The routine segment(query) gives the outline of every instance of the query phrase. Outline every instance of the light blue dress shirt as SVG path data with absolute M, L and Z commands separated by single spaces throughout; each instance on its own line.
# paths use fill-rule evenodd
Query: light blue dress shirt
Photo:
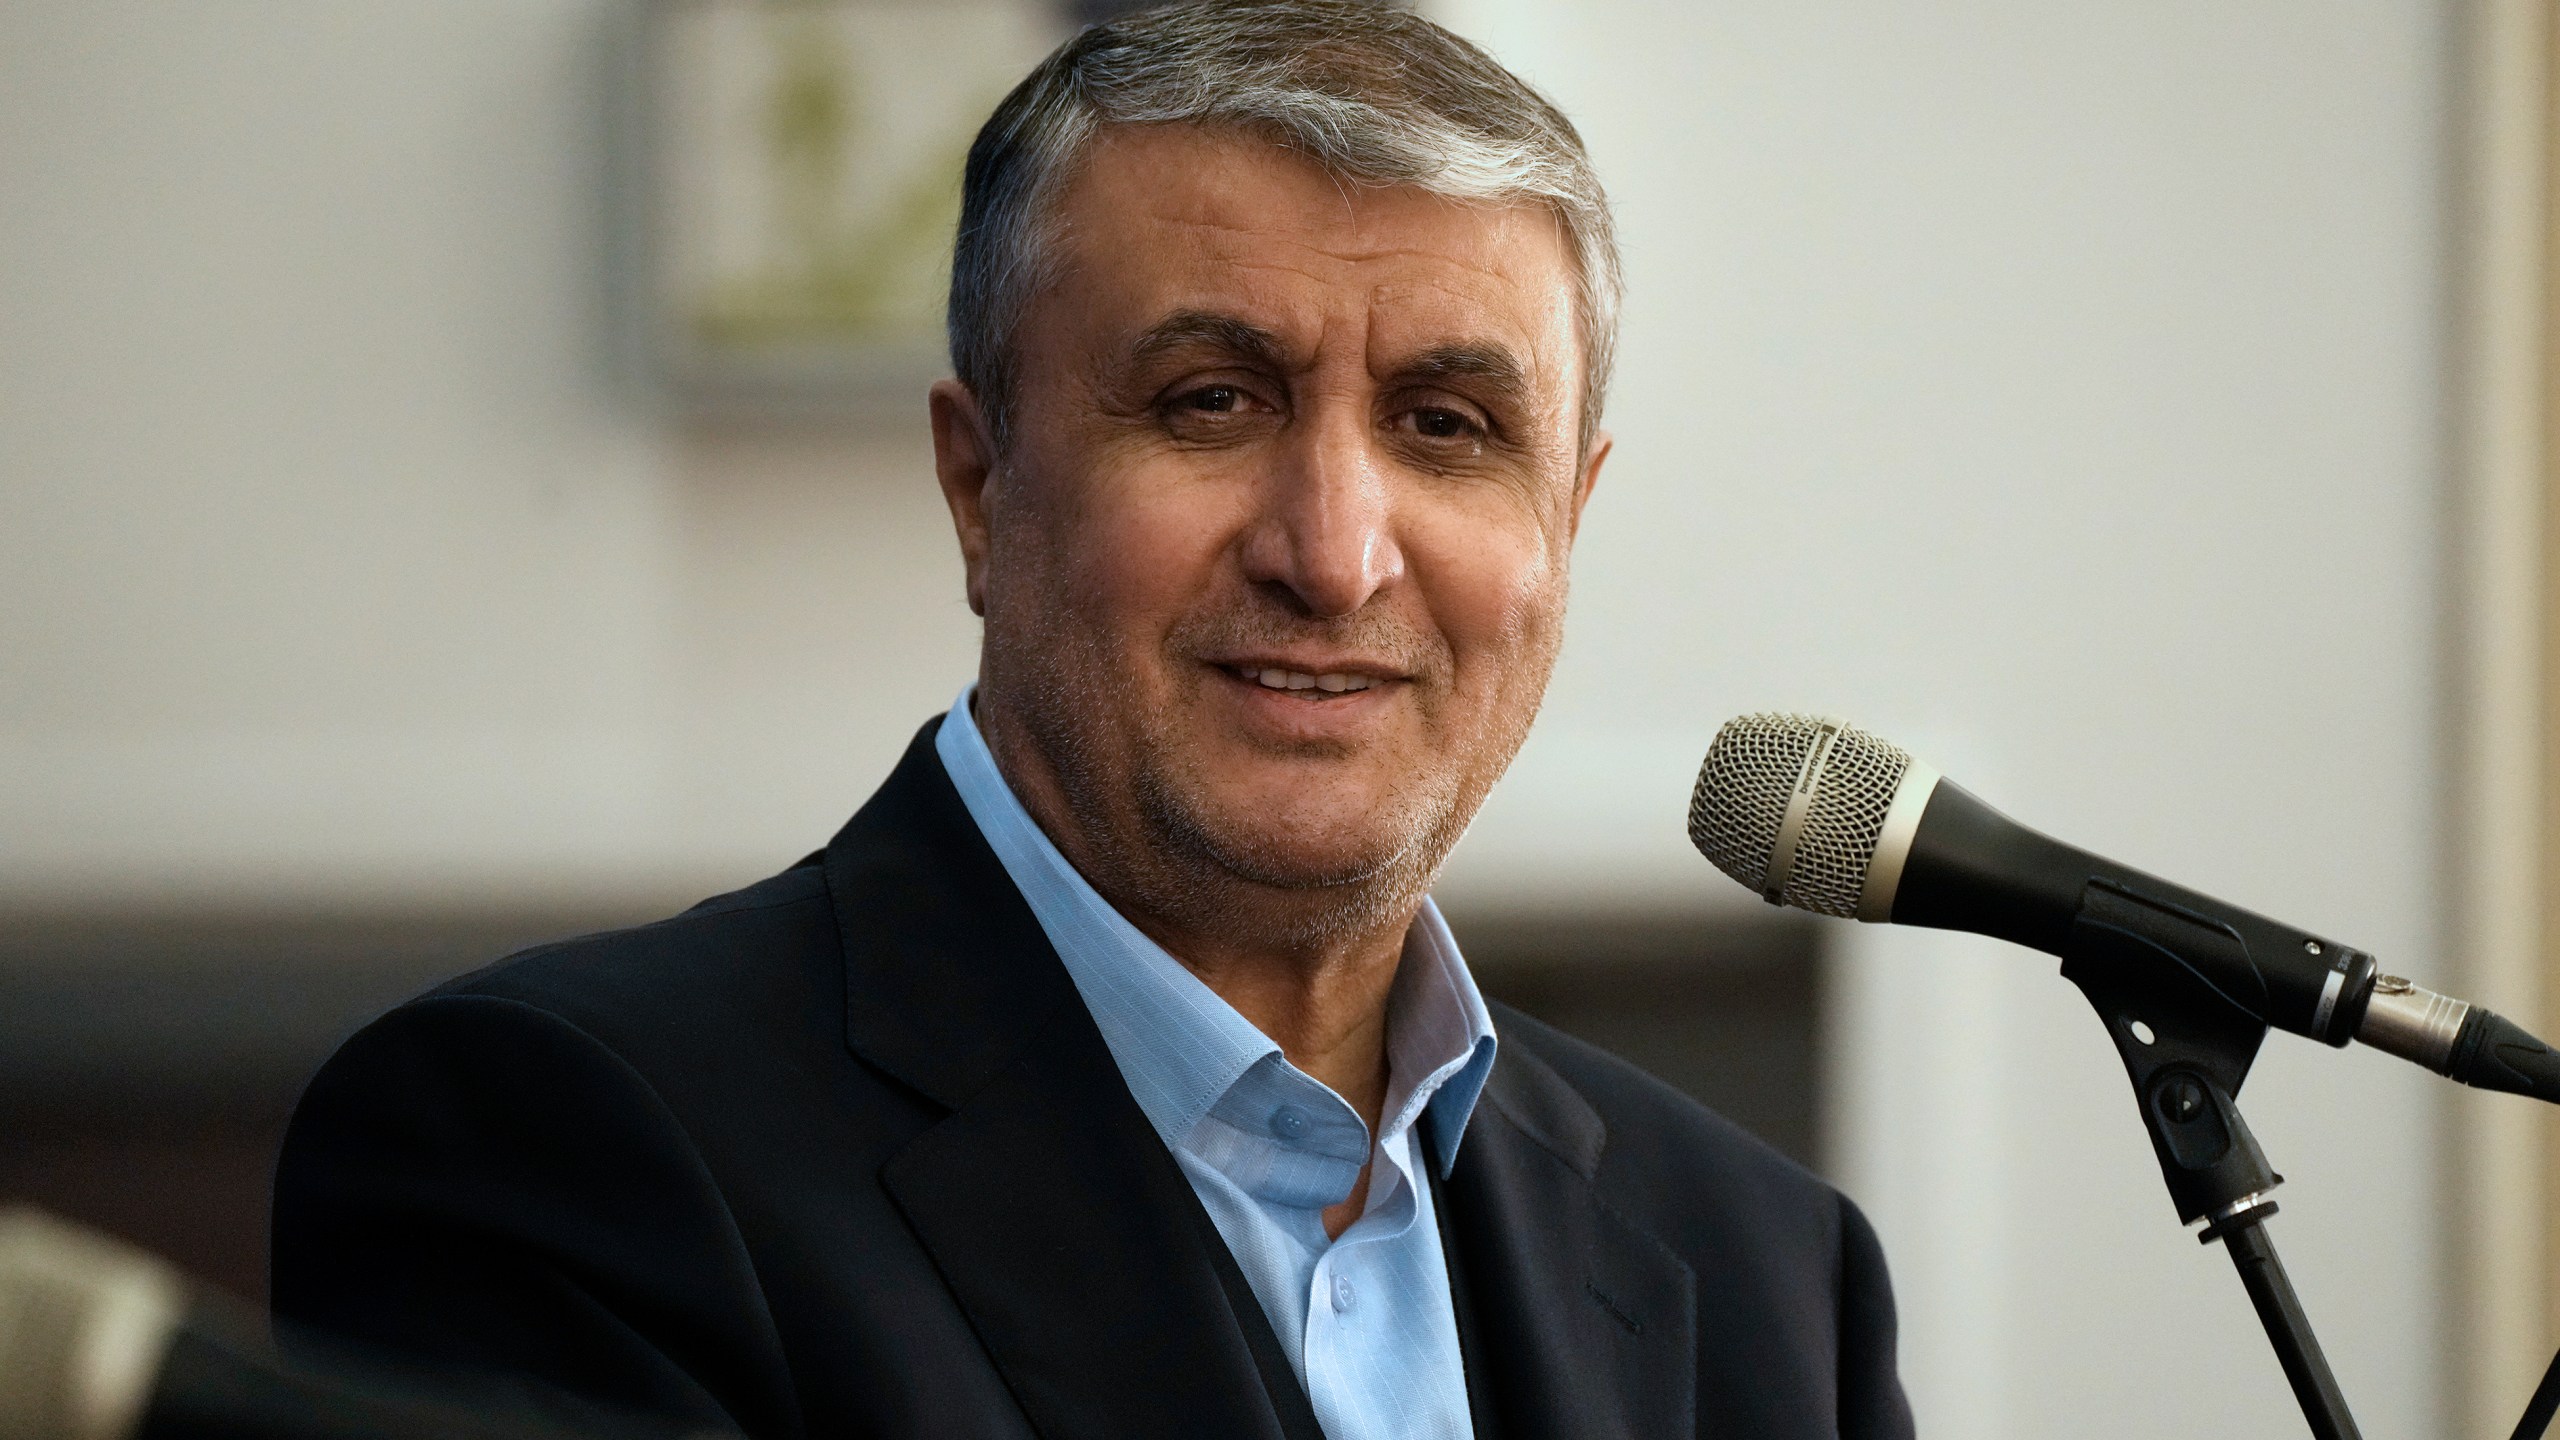
M 963 801 L 1059 953 L 1141 1110 L 1172 1152 L 1230 1249 L 1303 1383 L 1327 1440 L 1459 1440 L 1473 1434 L 1444 1254 L 1423 1164 L 1436 1163 L 1445 1177 L 1494 1059 L 1495 1039 L 1487 1010 L 1436 907 L 1426 898 L 1408 934 L 1388 1008 L 1389 1085 L 1377 1137 L 1338 1094 L 1292 1065 L 1274 1042 L 1109 905 L 1063 857 L 1009 788 L 972 718 L 973 686 L 963 691 L 937 733 L 936 748 Z M 1362 1213 L 1337 1239 L 1325 1236 L 1320 1211 L 1347 1198 L 1364 1162 L 1375 1161 Z

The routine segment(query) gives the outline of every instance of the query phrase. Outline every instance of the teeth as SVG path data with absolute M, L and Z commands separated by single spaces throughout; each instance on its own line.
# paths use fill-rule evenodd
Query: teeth
M 1318 675 L 1273 668 L 1238 667 L 1236 671 L 1240 678 L 1251 679 L 1265 688 L 1291 691 L 1317 689 L 1333 693 L 1364 691 L 1376 683 L 1371 677 L 1337 672 Z

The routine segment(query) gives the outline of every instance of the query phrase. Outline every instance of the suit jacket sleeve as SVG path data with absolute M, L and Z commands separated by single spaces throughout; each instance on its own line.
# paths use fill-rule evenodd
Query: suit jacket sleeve
M 649 1084 L 606 1045 L 550 1009 L 484 994 L 439 994 L 395 1010 L 350 1041 L 313 1081 L 290 1127 L 276 1178 L 273 1298 L 279 1319 L 377 1346 L 431 1364 L 512 1377 L 490 1382 L 527 1408 L 576 1416 L 580 1398 L 763 1435 L 794 1436 L 800 1428 L 774 1325 L 737 1226 L 690 1138 Z
M 1839 1199 L 1841 1215 L 1841 1269 L 1839 1311 L 1839 1423 L 1842 1440 L 1910 1440 L 1915 1424 L 1898 1376 L 1896 1311 L 1880 1241 L 1859 1208 L 1844 1196 Z

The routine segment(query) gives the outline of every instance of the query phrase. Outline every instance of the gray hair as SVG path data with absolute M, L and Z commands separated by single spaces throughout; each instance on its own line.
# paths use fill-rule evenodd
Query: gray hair
M 1415 188 L 1468 203 L 1542 205 L 1558 218 L 1576 265 L 1578 331 L 1585 362 L 1580 441 L 1586 454 L 1594 438 L 1614 356 L 1621 276 L 1611 212 L 1580 136 L 1554 104 L 1470 43 L 1409 11 L 1359 0 L 1232 0 L 1167 6 L 1086 28 L 1055 51 L 1005 97 L 978 134 L 968 155 L 947 314 L 954 372 L 979 400 L 1000 450 L 1008 445 L 1015 383 L 1011 333 L 1032 296 L 1056 277 L 1049 213 L 1091 138 L 1105 125 L 1189 124 L 1261 133 L 1349 183 Z

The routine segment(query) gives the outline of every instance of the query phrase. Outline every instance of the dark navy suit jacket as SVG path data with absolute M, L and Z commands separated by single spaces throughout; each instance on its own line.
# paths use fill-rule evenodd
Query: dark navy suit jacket
M 441 1363 L 513 1375 L 526 1403 L 569 1409 L 571 1395 L 786 1440 L 1316 1436 L 1303 1392 L 1192 1190 L 1132 1099 L 1060 962 L 946 779 L 927 729 L 882 788 L 819 856 L 664 922 L 531 951 L 396 1009 L 350 1041 L 312 1083 L 294 1119 L 276 1180 L 273 1294 L 278 1316 Z M 1893 1303 L 1876 1237 L 1848 1200 L 1726 1121 L 1622 1062 L 1498 1005 L 1499 1058 L 1440 1196 L 1478 1433 L 1511 1437 L 1902 1437 L 1912 1428 L 1894 1367 Z

